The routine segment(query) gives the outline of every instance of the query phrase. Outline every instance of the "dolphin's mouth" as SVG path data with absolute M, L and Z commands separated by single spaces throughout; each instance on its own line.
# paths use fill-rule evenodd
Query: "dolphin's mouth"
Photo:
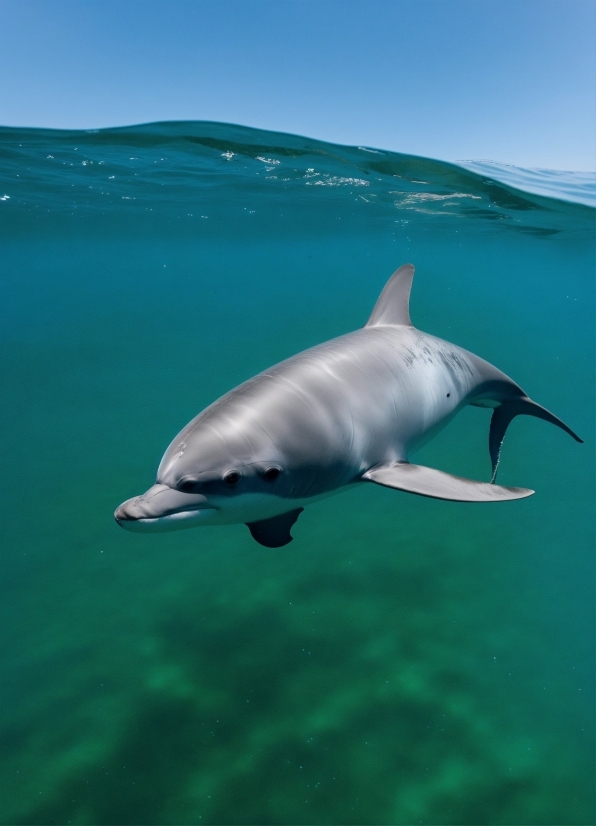
M 143 495 L 127 500 L 116 509 L 114 517 L 119 526 L 127 530 L 137 532 L 155 532 L 176 530 L 193 527 L 199 523 L 203 523 L 217 510 L 203 495 L 185 494 L 161 484 L 156 484 Z
M 216 512 L 215 508 L 202 508 L 201 509 L 189 510 L 171 514 L 162 517 L 148 518 L 132 518 L 122 517 L 118 515 L 118 510 L 115 514 L 115 519 L 119 526 L 131 532 L 145 532 L 149 533 L 179 530 L 194 527 L 201 523 L 205 522 L 206 518 Z

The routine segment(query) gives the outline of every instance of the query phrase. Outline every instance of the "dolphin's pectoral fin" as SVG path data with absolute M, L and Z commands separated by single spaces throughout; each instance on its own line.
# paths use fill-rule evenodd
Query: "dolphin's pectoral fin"
M 505 401 L 494 410 L 491 420 L 489 435 L 489 449 L 492 465 L 492 477 L 491 482 L 495 482 L 499 463 L 502 445 L 506 431 L 512 419 L 518 415 L 529 415 L 537 417 L 556 425 L 573 437 L 576 441 L 583 443 L 582 439 L 576 434 L 563 422 L 553 414 L 527 397 L 522 397 Z
M 281 547 L 290 543 L 293 539 L 290 533 L 290 530 L 297 520 L 304 508 L 301 507 L 271 518 L 250 523 L 246 523 L 253 538 L 260 544 L 266 547 L 273 548 Z
M 401 326 L 412 326 L 409 313 L 409 300 L 414 271 L 413 264 L 404 264 L 391 277 L 383 289 L 367 322 L 365 327 L 394 325 Z
M 459 477 L 434 469 L 405 462 L 400 462 L 374 468 L 365 473 L 362 478 L 384 486 L 407 492 L 438 499 L 465 502 L 479 502 L 502 501 L 524 498 L 533 494 L 532 490 L 514 487 L 504 487 L 493 484 L 484 483 Z

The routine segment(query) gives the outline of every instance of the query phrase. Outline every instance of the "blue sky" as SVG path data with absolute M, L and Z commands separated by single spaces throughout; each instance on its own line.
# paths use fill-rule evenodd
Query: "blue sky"
M 488 159 L 525 166 L 582 170 L 595 169 L 596 137 L 596 2 L 589 0 L 236 0 L 0 0 L 0 125 L 93 128 L 161 120 L 215 120 L 301 134 L 341 143 L 367 145 L 449 160 Z

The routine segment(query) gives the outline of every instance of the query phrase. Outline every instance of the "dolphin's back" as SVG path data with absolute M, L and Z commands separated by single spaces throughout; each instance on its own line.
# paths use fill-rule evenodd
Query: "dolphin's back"
M 191 425 L 210 425 L 229 444 L 252 423 L 259 429 L 259 438 L 269 440 L 273 449 L 280 451 L 291 465 L 327 465 L 330 474 L 325 483 L 345 483 L 376 463 L 405 460 L 410 451 L 432 435 L 488 381 L 510 381 L 500 371 L 460 348 L 410 327 L 386 325 L 364 328 L 316 346 L 274 366 L 233 390 L 205 411 Z M 251 447 L 247 444 L 238 458 L 248 461 Z

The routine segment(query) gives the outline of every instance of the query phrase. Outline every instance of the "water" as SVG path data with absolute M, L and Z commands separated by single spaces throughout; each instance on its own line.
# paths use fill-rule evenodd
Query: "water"
M 512 187 L 530 193 L 596 207 L 596 172 L 568 172 L 557 170 L 539 169 L 526 169 L 488 161 L 467 161 L 459 163 L 465 168 Z
M 3 505 L 1 822 L 6 823 L 148 824 L 195 823 L 579 824 L 594 819 L 594 509 L 593 468 L 594 374 L 594 211 L 563 182 L 553 199 L 524 191 L 524 174 L 504 182 L 489 174 L 430 160 L 211 123 L 173 123 L 94 132 L 0 129 L 0 230 L 2 247 Z M 414 324 L 480 354 L 506 372 L 587 440 L 580 446 L 561 431 L 537 419 L 516 418 L 505 441 L 499 481 L 537 489 L 531 500 L 483 506 L 439 502 L 367 485 L 309 507 L 295 526 L 293 545 L 272 551 L 253 543 L 244 525 L 145 536 L 125 533 L 111 519 L 115 505 L 150 486 L 165 446 L 190 418 L 225 391 L 286 356 L 363 324 L 389 274 L 407 260 L 417 265 L 411 307 Z M 415 458 L 421 463 L 488 481 L 488 412 L 469 407 Z

